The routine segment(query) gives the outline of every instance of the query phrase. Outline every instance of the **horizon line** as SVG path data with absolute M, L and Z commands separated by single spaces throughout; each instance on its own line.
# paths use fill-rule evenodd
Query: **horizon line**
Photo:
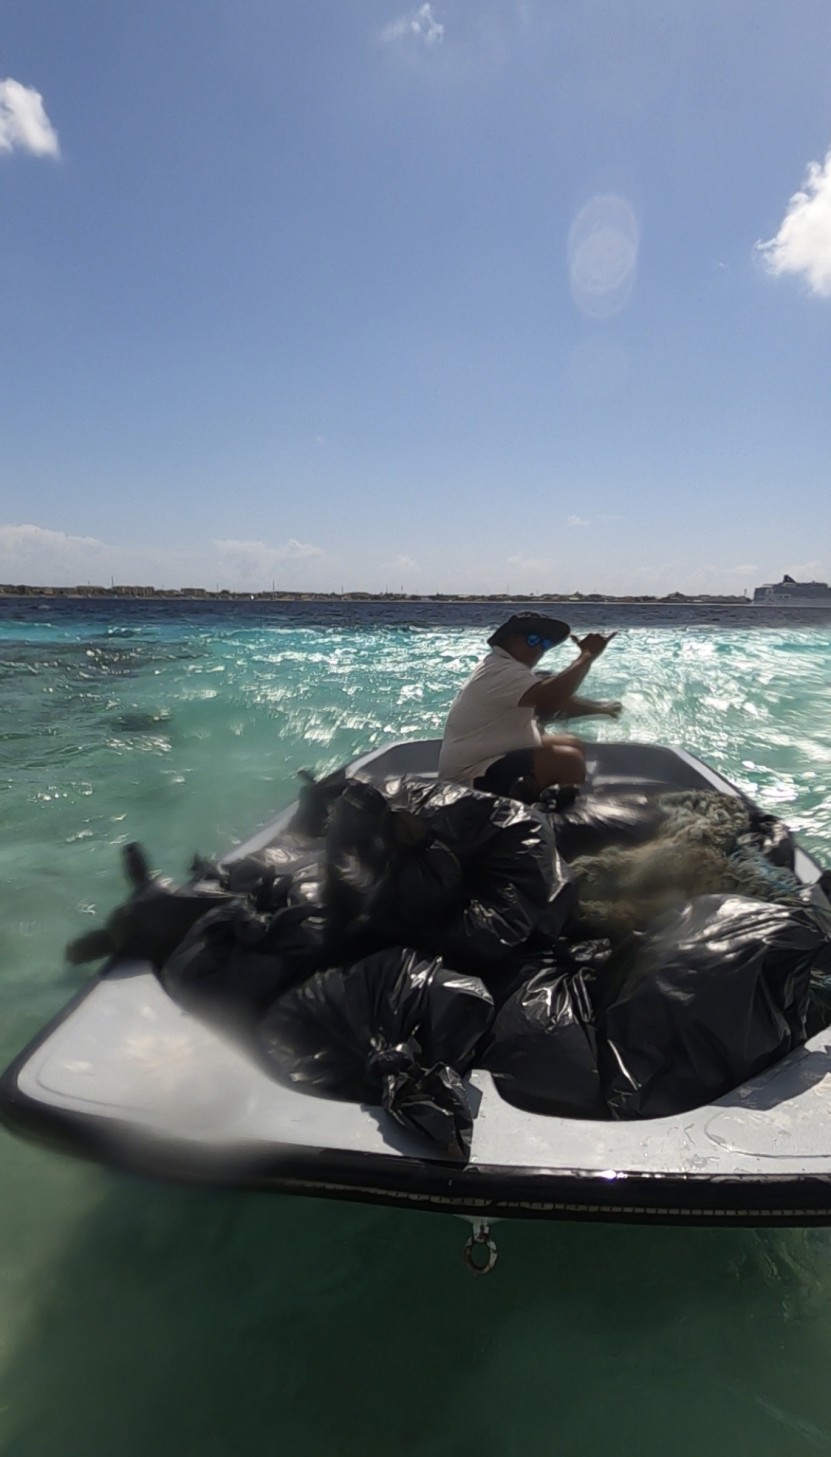
M 225 599 L 263 601 L 401 601 L 418 602 L 443 601 L 467 603 L 480 602 L 546 602 L 550 603 L 640 605 L 651 603 L 700 603 L 753 604 L 748 594 L 671 592 L 666 594 L 630 593 L 617 594 L 591 593 L 483 593 L 422 592 L 412 593 L 356 589 L 348 591 L 288 589 L 284 590 L 188 587 L 172 588 L 125 584 L 106 586 L 91 583 L 66 586 L 0 583 L 0 597 L 52 596 L 81 598 L 166 599 L 211 600 Z

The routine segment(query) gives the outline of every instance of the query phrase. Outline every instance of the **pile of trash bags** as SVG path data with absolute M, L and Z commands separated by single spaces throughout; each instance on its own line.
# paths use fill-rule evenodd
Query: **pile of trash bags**
M 552 792 L 533 807 L 449 783 L 402 778 L 376 785 L 339 776 L 304 783 L 293 821 L 277 845 L 225 865 L 196 861 L 190 883 L 178 889 L 151 876 L 143 852 L 127 847 L 132 896 L 100 930 L 68 948 L 74 962 L 110 954 L 150 960 L 174 1000 L 245 1039 L 273 1075 L 311 1093 L 379 1106 L 445 1158 L 468 1159 L 473 1122 L 465 1075 L 473 1066 L 488 1068 L 504 1098 L 534 1112 L 595 1119 L 659 1118 L 710 1102 L 765 1068 L 831 1020 L 831 907 L 823 894 L 806 888 L 794 874 L 794 846 L 786 826 L 734 796 L 699 790 L 616 794 L 604 790 Z
M 831 912 L 811 903 L 790 907 L 741 896 L 705 894 L 659 916 L 646 931 L 633 934 L 601 959 L 570 966 L 568 953 L 528 960 L 527 978 L 498 1012 L 484 1060 L 507 1100 L 536 1112 L 580 1117 L 625 1119 L 669 1116 L 713 1101 L 770 1065 L 807 1039 L 813 987 L 831 977 Z

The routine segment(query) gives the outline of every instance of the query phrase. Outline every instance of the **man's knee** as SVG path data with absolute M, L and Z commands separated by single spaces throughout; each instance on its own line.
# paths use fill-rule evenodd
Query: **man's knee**
M 579 737 L 569 734 L 555 734 L 543 736 L 543 746 L 555 749 L 558 748 L 575 748 L 584 753 L 584 743 Z
M 535 775 L 540 788 L 558 784 L 565 785 L 583 785 L 586 777 L 586 761 L 582 748 L 575 745 L 545 746 L 535 753 Z
M 557 768 L 560 777 L 553 782 L 557 783 L 573 785 L 582 785 L 586 778 L 586 760 L 583 748 L 577 745 L 557 749 L 557 754 L 559 762 Z

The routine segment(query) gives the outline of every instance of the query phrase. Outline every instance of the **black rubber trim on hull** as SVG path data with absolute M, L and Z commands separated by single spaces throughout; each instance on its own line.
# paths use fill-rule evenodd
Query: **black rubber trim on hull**
M 446 1198 L 358 1186 L 329 1186 L 281 1179 L 268 1186 L 278 1192 L 403 1208 L 412 1208 L 484 1219 L 504 1218 L 575 1222 L 724 1227 L 742 1225 L 746 1227 L 775 1226 L 785 1227 L 824 1226 L 831 1224 L 831 1204 L 814 1207 L 696 1207 L 689 1203 L 682 1205 L 588 1203 L 575 1200 L 545 1200 L 450 1197 Z M 792 1198 L 802 1197 L 802 1192 L 791 1184 L 789 1192 Z
M 618 1174 L 611 1178 L 576 1171 L 554 1174 L 541 1170 L 476 1165 L 455 1169 L 443 1164 L 372 1155 L 350 1156 L 323 1149 L 248 1150 L 246 1157 L 226 1162 L 194 1158 L 192 1149 L 172 1144 L 137 1144 L 129 1129 L 117 1129 L 109 1122 L 105 1131 L 89 1118 L 43 1107 L 17 1091 L 13 1094 L 5 1078 L 0 1097 L 0 1119 L 10 1130 L 62 1152 L 124 1171 L 168 1182 L 216 1188 L 271 1192 L 488 1218 L 505 1217 L 540 1220 L 687 1225 L 831 1225 L 831 1179 L 814 1176 L 735 1176 Z
M 577 1170 L 551 1173 L 544 1169 L 478 1165 L 464 1166 L 385 1155 L 350 1155 L 329 1149 L 250 1147 L 244 1157 L 219 1162 L 195 1157 L 192 1145 L 138 1141 L 128 1126 L 46 1106 L 20 1091 L 17 1076 L 35 1051 L 90 993 L 100 978 L 95 975 L 11 1063 L 0 1079 L 0 1120 L 10 1131 L 60 1151 L 118 1169 L 174 1183 L 265 1191 L 489 1218 L 504 1217 L 554 1220 L 685 1225 L 831 1225 L 831 1176 L 660 1174 L 618 1172 L 604 1176 Z

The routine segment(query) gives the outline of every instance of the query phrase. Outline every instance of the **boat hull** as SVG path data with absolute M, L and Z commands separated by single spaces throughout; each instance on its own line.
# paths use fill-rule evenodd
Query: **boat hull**
M 171 1002 L 147 963 L 113 963 L 91 981 L 17 1057 L 0 1080 L 0 1117 L 13 1132 L 100 1163 L 174 1181 L 348 1200 L 462 1215 L 481 1222 L 503 1217 L 632 1223 L 794 1225 L 831 1223 L 831 1028 L 717 1103 L 673 1117 L 622 1123 L 549 1117 L 525 1112 L 504 1102 L 486 1070 L 474 1070 L 467 1079 L 475 1115 L 470 1163 L 425 1156 L 423 1144 L 377 1109 L 311 1095 L 275 1082 L 247 1050 Z M 713 771 L 685 753 L 655 746 L 592 745 L 593 782 L 632 788 L 649 784 L 737 791 Z M 434 774 L 439 745 L 431 742 L 391 746 L 350 766 L 350 772 L 372 779 L 403 772 Z M 290 807 L 228 858 L 237 858 L 278 839 L 292 812 Z M 800 849 L 796 869 L 806 883 L 819 879 L 820 867 Z

